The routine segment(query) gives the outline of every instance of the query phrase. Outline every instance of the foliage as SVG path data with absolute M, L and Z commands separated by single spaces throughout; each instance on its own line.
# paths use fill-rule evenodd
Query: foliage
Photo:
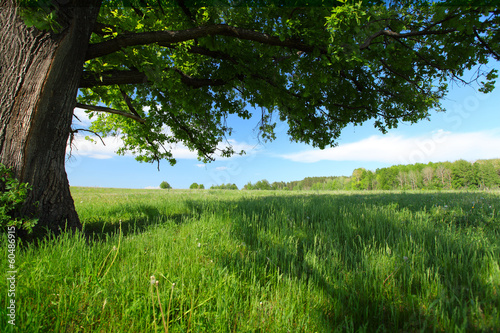
M 238 189 L 237 185 L 228 183 L 229 184 L 213 185 L 209 188 L 211 189 L 215 189 L 232 190 L 238 190 Z
M 62 28 L 61 24 L 56 19 L 57 13 L 59 6 L 58 2 L 49 0 L 19 0 L 20 11 L 20 15 L 27 27 L 31 27 L 33 26 L 40 30 L 59 32 Z
M 202 184 L 192 183 L 194 184 L 191 184 L 189 188 L 192 189 L 204 189 L 204 185 Z
M 38 244 L 29 244 L 16 248 L 16 262 L 22 275 L 16 282 L 16 309 L 16 328 L 7 324 L 8 316 L 0 315 L 0 326 L 5 333 L 46 331 L 63 332 L 155 332 L 155 323 L 162 333 L 162 310 L 170 332 L 405 332 L 429 331 L 450 332 L 498 332 L 500 328 L 500 300 L 498 296 L 500 281 L 500 198 L 498 192 L 427 192 L 423 193 L 379 192 L 360 192 L 323 194 L 290 192 L 198 191 L 181 190 L 165 191 L 87 188 L 72 188 L 77 210 L 89 237 L 68 233 L 58 238 L 51 237 Z M 153 301 L 151 297 L 151 275 L 160 282 Z M 9 304 L 8 292 L 0 294 L 0 303 Z M 8 279 L 1 279 L 0 290 L 8 290 Z M 7 236 L 0 238 L 0 246 L 7 248 Z M 1 256 L 0 266 L 7 267 L 7 256 Z
M 134 1 L 128 6 L 119 6 L 120 1 L 104 1 L 87 53 L 78 101 L 88 105 L 102 104 L 120 112 L 88 112 L 94 121 L 90 129 L 100 134 L 120 136 L 125 144 L 118 153 L 133 152 L 140 161 L 151 162 L 166 158 L 172 165 L 176 161 L 169 148 L 180 142 L 198 153 L 200 160 L 211 161 L 232 129 L 226 122 L 233 115 L 245 119 L 256 116 L 260 133 L 265 140 L 275 138 L 276 119 L 287 122 L 291 139 L 311 144 L 318 147 L 335 146 L 342 129 L 349 124 L 359 125 L 369 120 L 384 133 L 404 121 L 412 123 L 427 118 L 429 109 L 441 109 L 440 100 L 447 94 L 449 81 L 464 83 L 480 81 L 482 92 L 492 91 L 497 74 L 495 70 L 482 70 L 490 57 L 499 59 L 499 10 L 492 6 L 444 6 L 438 2 L 422 1 L 387 2 L 383 1 L 350 1 L 328 2 L 321 6 L 287 6 L 275 1 L 244 3 L 237 7 L 231 2 L 210 7 L 194 3 L 153 1 Z M 462 74 L 474 66 L 479 66 L 476 77 L 463 79 Z M 227 157 L 236 152 L 227 144 L 218 154 Z M 352 183 L 357 188 L 371 185 Z
M 171 189 L 171 187 L 169 183 L 165 181 L 162 181 L 160 185 L 160 188 L 163 189 Z
M 0 163 L 0 228 L 5 229 L 10 226 L 11 226 L 31 232 L 33 227 L 35 226 L 38 220 L 35 218 L 30 218 L 20 215 L 20 208 L 27 198 L 28 192 L 32 187 L 26 183 L 20 183 L 14 176 L 13 172 L 4 165 Z
M 432 190 L 453 189 L 460 190 L 465 189 L 472 190 L 479 189 L 483 190 L 500 188 L 500 159 L 492 159 L 490 160 L 479 160 L 474 163 L 461 160 L 451 163 L 449 162 L 407 165 L 397 165 L 386 168 L 377 169 L 375 172 L 361 168 L 355 169 L 350 177 L 344 176 L 337 177 L 333 176 L 327 177 L 308 177 L 300 181 L 282 182 L 274 182 L 271 186 L 267 180 L 258 181 L 254 185 L 250 182 L 244 186 L 244 190 L 282 190 L 290 188 L 296 190 Z

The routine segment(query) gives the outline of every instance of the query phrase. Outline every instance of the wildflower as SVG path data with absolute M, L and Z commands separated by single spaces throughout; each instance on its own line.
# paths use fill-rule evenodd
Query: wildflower
M 197 246 L 200 247 L 201 247 L 201 243 L 198 243 Z
M 116 246 L 113 246 L 112 251 L 116 251 L 117 250 Z
M 407 258 L 409 257 L 405 256 L 403 257 L 404 261 L 407 261 L 409 259 Z
M 150 278 L 151 285 L 152 285 L 156 284 L 157 280 L 156 280 L 154 275 L 153 274 Z

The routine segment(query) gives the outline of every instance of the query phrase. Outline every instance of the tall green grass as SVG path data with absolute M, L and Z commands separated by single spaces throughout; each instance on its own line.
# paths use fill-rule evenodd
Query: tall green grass
M 48 238 L 37 244 L 24 244 L 17 248 L 17 304 L 16 329 L 9 325 L 5 313 L 0 314 L 0 331 L 39 332 L 163 332 L 167 329 L 171 332 L 239 332 L 428 331 L 500 331 L 500 196 L 499 192 L 387 193 L 292 193 L 229 191 L 133 190 L 73 188 L 73 195 L 87 238 L 78 233 Z M 5 249 L 0 264 L 7 271 L 7 237 L 2 237 L 1 246 Z M 5 305 L 10 299 L 3 292 L 0 301 Z M 152 275 L 159 283 L 151 284 Z

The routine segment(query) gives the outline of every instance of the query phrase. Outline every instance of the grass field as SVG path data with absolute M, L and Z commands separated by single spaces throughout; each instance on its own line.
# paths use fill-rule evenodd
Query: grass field
M 5 309 L 10 299 L 4 291 L 1 296 L 0 332 L 242 332 L 405 332 L 428 331 L 449 332 L 500 331 L 500 192 L 382 192 L 376 193 L 346 192 L 342 193 L 197 190 L 137 190 L 86 188 L 72 188 L 76 206 L 89 238 L 68 234 L 39 243 L 20 246 L 16 249 L 16 329 L 8 324 Z M 0 260 L 1 266 L 7 271 L 7 237 L 3 236 L 0 245 L 6 250 Z M 2 279 L 1 288 L 7 290 L 6 279 Z

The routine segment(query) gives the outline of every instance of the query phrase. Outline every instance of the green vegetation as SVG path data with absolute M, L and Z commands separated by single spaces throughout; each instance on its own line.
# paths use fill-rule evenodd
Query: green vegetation
M 479 160 L 473 163 L 462 160 L 451 162 L 444 162 L 423 164 L 419 163 L 411 165 L 399 165 L 378 169 L 374 172 L 361 168 L 355 169 L 350 177 L 343 176 L 337 177 L 308 177 L 300 181 L 284 182 L 275 182 L 271 184 L 266 180 L 259 181 L 254 184 L 249 183 L 244 186 L 244 190 L 368 190 L 433 190 L 454 189 L 459 190 L 496 189 L 500 188 L 500 159 L 491 159 L 489 160 Z
M 164 332 L 166 326 L 170 332 L 267 332 L 400 331 L 500 331 L 500 192 L 494 192 L 311 192 L 146 190 L 71 188 L 88 240 L 77 232 L 46 239 L 37 244 L 18 244 L 16 251 L 16 326 L 19 332 Z M 12 330 L 3 311 L 0 316 L 2 332 Z M 1 304 L 8 304 L 7 293 L 1 293 Z M 0 246 L 7 249 L 7 237 L 3 235 Z M 1 267 L 8 267 L 5 254 L 0 260 Z M 6 290 L 6 279 L 2 279 L 0 289 Z
M 203 184 L 200 184 L 195 183 L 191 184 L 189 188 L 192 189 L 203 189 L 205 188 Z
M 33 185 L 33 193 L 23 209 L 38 200 L 38 229 L 45 230 L 79 229 L 81 225 L 70 196 L 62 156 L 65 152 L 67 139 L 81 130 L 67 126 L 75 107 L 85 109 L 92 122 L 88 130 L 102 137 L 116 136 L 123 141 L 116 153 L 132 153 L 141 162 L 176 162 L 173 148 L 179 143 L 197 154 L 205 162 L 243 152 L 232 145 L 233 121 L 252 119 L 261 140 L 275 140 L 277 120 L 287 125 L 287 134 L 291 140 L 323 149 L 337 144 L 344 128 L 369 122 L 383 134 L 403 123 L 415 123 L 428 118 L 430 110 L 443 110 L 441 101 L 449 91 L 449 82 L 460 82 L 486 94 L 493 90 L 499 72 L 487 63 L 500 60 L 500 13 L 495 1 L 388 1 L 379 0 L 333 1 L 193 1 L 135 0 L 131 1 L 87 0 L 85 6 L 69 5 L 68 1 L 34 0 L 3 0 L 0 22 L 9 32 L 0 35 L 5 59 L 15 59 L 16 63 L 3 66 L 0 78 L 1 119 L 13 119 L 18 116 L 27 120 L 21 132 L 17 121 L 6 122 L 0 137 L 0 162 L 12 167 L 21 180 Z M 32 26 L 47 30 L 32 38 Z M 59 64 L 37 69 L 39 63 Z M 53 184 L 51 191 L 45 191 L 46 184 Z M 474 77 L 463 77 L 472 69 Z
M 168 182 L 164 181 L 162 181 L 161 185 L 160 183 L 160 188 L 163 189 L 170 189 L 172 188 Z
M 37 219 L 24 216 L 21 215 L 20 208 L 25 201 L 29 191 L 31 190 L 31 186 L 26 183 L 20 183 L 14 176 L 12 170 L 0 163 L 0 230 L 4 231 L 11 226 L 31 232 L 32 228 L 36 225 Z
M 215 189 L 232 190 L 238 190 L 238 189 L 237 185 L 228 183 L 229 184 L 213 185 L 209 188 L 211 189 Z

